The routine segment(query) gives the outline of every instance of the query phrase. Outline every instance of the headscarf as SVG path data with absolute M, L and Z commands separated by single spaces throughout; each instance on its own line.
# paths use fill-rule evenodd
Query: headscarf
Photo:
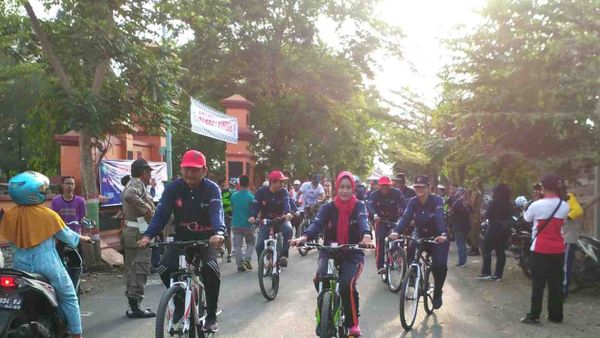
M 355 187 L 355 180 L 353 174 L 348 171 L 343 171 L 337 176 L 336 183 L 336 196 L 334 200 L 335 205 L 338 211 L 337 236 L 337 240 L 339 244 L 347 244 L 349 240 L 349 234 L 350 216 L 352 213 L 356 204 L 357 200 L 356 196 L 354 195 Z M 348 178 L 351 182 L 353 194 L 349 200 L 343 201 L 339 196 L 339 188 L 343 178 Z
M 14 207 L 5 213 L 0 224 L 0 235 L 16 245 L 17 247 L 26 249 L 34 247 L 38 245 L 54 235 L 66 227 L 65 223 L 57 213 L 41 204 L 28 206 L 20 205 Z

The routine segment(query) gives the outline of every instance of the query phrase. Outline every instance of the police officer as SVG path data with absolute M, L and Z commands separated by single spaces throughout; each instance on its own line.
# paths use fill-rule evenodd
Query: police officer
M 149 194 L 146 187 L 150 183 L 152 169 L 146 161 L 140 158 L 134 161 L 131 166 L 131 179 L 124 189 L 121 195 L 122 201 L 122 212 L 124 216 L 125 226 L 122 235 L 122 241 L 125 253 L 124 260 L 126 271 L 126 295 L 128 299 L 130 309 L 125 314 L 130 318 L 147 318 L 154 317 L 155 313 L 150 309 L 144 309 L 139 306 L 144 296 L 144 287 L 148 276 L 151 272 L 151 250 L 147 248 L 139 248 L 136 243 L 140 240 L 147 227 L 148 222 L 152 219 L 155 209 L 152 197 Z
M 291 214 L 289 198 L 289 194 L 284 187 L 284 181 L 288 179 L 281 171 L 274 170 L 268 174 L 269 183 L 268 187 L 262 187 L 256 192 L 251 211 L 251 216 L 248 220 L 249 223 L 255 223 L 259 213 L 261 214 L 261 218 L 270 220 L 283 217 L 285 221 L 275 229 L 275 233 L 281 231 L 283 235 L 283 245 L 282 256 L 280 259 L 280 265 L 285 268 L 289 262 L 287 262 L 289 251 L 289 241 L 292 237 Z M 261 224 L 257 240 L 256 251 L 259 258 L 264 248 L 264 240 L 268 238 L 269 234 L 269 227 Z
M 202 240 L 209 240 L 210 246 L 198 249 L 203 264 L 200 272 L 206 289 L 207 313 L 205 329 L 214 332 L 218 330 L 216 315 L 220 286 L 220 271 L 218 259 L 219 255 L 218 250 L 223 245 L 225 230 L 223 206 L 219 186 L 214 182 L 205 177 L 208 171 L 205 157 L 200 151 L 190 150 L 183 154 L 181 165 L 181 178 L 177 179 L 167 186 L 160 200 L 154 217 L 147 231 L 138 243 L 139 247 L 146 247 L 150 242 L 165 226 L 169 221 L 172 213 L 174 217 L 174 240 L 179 241 Z M 167 247 L 162 259 L 159 274 L 166 287 L 170 286 L 170 274 L 179 268 L 178 262 L 179 252 L 175 247 Z M 184 305 L 184 299 L 176 300 L 174 318 L 182 318 Z
M 385 273 L 384 262 L 384 249 L 385 237 L 387 237 L 390 230 L 398 220 L 404 209 L 406 202 L 400 190 L 392 187 L 392 182 L 389 177 L 384 176 L 379 179 L 378 190 L 373 192 L 369 201 L 369 213 L 373 215 L 375 225 L 376 241 L 376 262 L 379 275 Z

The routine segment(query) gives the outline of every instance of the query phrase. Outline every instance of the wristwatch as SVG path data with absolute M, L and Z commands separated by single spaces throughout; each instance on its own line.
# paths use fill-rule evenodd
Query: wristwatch
M 217 231 L 216 230 L 215 235 L 221 236 L 223 236 L 226 234 L 222 231 Z

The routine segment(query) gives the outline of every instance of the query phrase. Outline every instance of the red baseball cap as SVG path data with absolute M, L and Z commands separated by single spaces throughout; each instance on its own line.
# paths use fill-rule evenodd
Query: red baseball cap
M 200 152 L 196 150 L 189 150 L 184 153 L 180 166 L 182 168 L 188 167 L 193 168 L 202 168 L 206 167 L 206 159 L 204 155 Z
M 392 182 L 389 177 L 385 176 L 383 176 L 379 178 L 378 184 L 381 185 L 392 185 Z
M 269 173 L 268 176 L 269 181 L 278 181 L 287 180 L 288 178 L 282 172 L 278 170 L 274 170 Z

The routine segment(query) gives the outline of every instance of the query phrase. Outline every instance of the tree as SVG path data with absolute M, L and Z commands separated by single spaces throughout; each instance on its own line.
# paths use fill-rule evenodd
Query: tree
M 152 27 L 161 23 L 161 17 L 156 8 L 137 1 L 101 1 L 45 0 L 44 4 L 47 8 L 59 6 L 57 17 L 41 21 L 28 1 L 23 2 L 30 23 L 56 85 L 60 88 L 52 99 L 62 113 L 57 117 L 79 133 L 80 160 L 84 194 L 88 202 L 88 214 L 97 220 L 98 214 L 98 192 L 94 151 L 109 131 L 115 133 L 130 130 L 135 123 L 157 128 L 163 123 L 165 116 L 171 113 L 170 101 L 175 89 L 175 80 L 179 74 L 178 61 L 168 46 L 159 47 L 157 34 Z M 98 243 L 96 253 L 100 253 Z

